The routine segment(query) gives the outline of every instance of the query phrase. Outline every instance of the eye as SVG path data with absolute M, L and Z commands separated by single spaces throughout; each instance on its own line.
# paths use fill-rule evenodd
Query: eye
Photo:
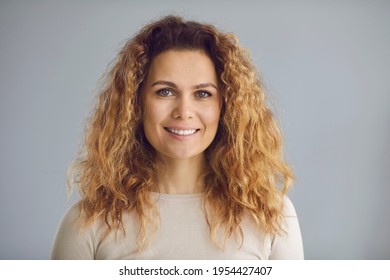
M 212 96 L 210 95 L 212 94 L 207 91 L 198 91 L 197 93 L 196 91 L 196 96 L 200 98 L 206 98 Z
M 172 90 L 164 88 L 159 90 L 155 93 L 158 95 L 164 97 L 172 96 L 173 94 Z

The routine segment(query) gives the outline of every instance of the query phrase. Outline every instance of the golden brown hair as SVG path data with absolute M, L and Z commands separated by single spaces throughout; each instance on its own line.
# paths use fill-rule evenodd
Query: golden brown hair
M 235 35 L 221 33 L 214 26 L 185 20 L 175 16 L 168 16 L 147 25 L 133 38 L 126 43 L 106 77 L 104 87 L 100 93 L 96 108 L 87 127 L 84 149 L 74 164 L 69 178 L 78 186 L 82 199 L 80 204 L 81 212 L 87 219 L 80 222 L 84 225 L 89 225 L 98 219 L 106 222 L 108 234 L 111 230 L 124 229 L 122 214 L 134 210 L 139 218 L 139 246 L 142 247 L 147 241 L 147 230 L 155 218 L 157 211 L 149 194 L 156 188 L 156 171 L 155 150 L 148 142 L 143 131 L 142 121 L 141 90 L 153 57 L 167 49 L 192 49 L 205 51 L 214 63 L 219 81 L 222 98 L 222 107 L 219 126 L 215 139 L 205 152 L 208 166 L 204 179 L 206 217 L 210 227 L 211 238 L 218 243 L 217 234 L 221 229 L 224 234 L 224 241 L 237 233 L 243 237 L 240 223 L 244 214 L 252 217 L 257 226 L 269 233 L 278 233 L 281 229 L 280 223 L 283 209 L 283 196 L 287 191 L 294 175 L 283 159 L 281 134 L 273 115 L 266 105 L 264 91 L 258 75 L 247 54 L 238 44 Z

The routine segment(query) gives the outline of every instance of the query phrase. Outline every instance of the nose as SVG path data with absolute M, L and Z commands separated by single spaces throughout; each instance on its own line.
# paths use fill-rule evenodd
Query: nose
M 194 106 L 193 102 L 190 97 L 186 96 L 181 96 L 176 100 L 174 109 L 172 113 L 172 117 L 176 119 L 180 118 L 181 119 L 189 119 L 194 117 Z

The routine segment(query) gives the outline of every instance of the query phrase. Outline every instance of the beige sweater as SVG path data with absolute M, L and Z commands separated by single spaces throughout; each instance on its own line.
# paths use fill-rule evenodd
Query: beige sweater
M 244 239 L 241 247 L 233 238 L 229 239 L 224 249 L 219 248 L 210 240 L 209 229 L 202 208 L 203 194 L 178 195 L 154 194 L 157 199 L 157 205 L 160 215 L 160 222 L 158 230 L 149 247 L 140 253 L 136 251 L 137 226 L 135 214 L 126 214 L 123 218 L 125 225 L 126 234 L 119 230 L 115 239 L 115 232 L 110 233 L 106 238 L 102 240 L 105 227 L 96 222 L 84 232 L 80 232 L 76 227 L 76 221 L 79 213 L 79 209 L 77 204 L 70 208 L 66 213 L 58 229 L 52 248 L 51 259 L 57 259 L 182 259 L 186 260 L 195 259 L 241 259 L 245 260 L 254 259 L 303 259 L 303 247 L 300 229 L 295 210 L 290 200 L 286 198 L 285 209 L 285 217 L 284 230 L 288 233 L 285 235 L 269 236 L 258 230 L 249 218 L 244 218 L 241 225 L 244 233 Z

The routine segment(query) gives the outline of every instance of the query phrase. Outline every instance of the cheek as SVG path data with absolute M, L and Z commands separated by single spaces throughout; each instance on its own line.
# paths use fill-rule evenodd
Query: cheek
M 220 106 L 216 104 L 212 104 L 214 105 L 209 108 L 210 109 L 205 111 L 204 118 L 205 123 L 206 123 L 211 126 L 214 127 L 218 126 L 218 124 L 220 116 Z
M 154 106 L 156 105 L 152 102 L 145 102 L 144 109 L 143 121 L 144 125 L 151 126 L 152 126 L 160 121 L 158 120 L 161 119 L 162 112 L 161 111 L 161 106 Z
M 143 110 L 143 124 L 145 135 L 149 142 L 153 142 L 151 138 L 150 137 L 154 135 L 156 134 L 154 132 L 153 134 L 154 126 L 155 128 L 156 117 L 154 113 L 155 112 L 147 102 L 145 102 Z

